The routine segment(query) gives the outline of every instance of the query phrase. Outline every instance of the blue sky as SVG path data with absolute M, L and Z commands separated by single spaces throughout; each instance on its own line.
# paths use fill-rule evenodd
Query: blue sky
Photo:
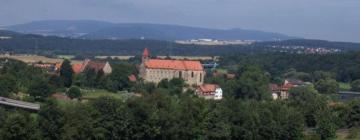
M 283 33 L 288 35 L 319 39 L 360 42 L 360 0 L 0 0 L 0 25 L 9 25 L 28 22 L 37 20 L 58 19 L 67 19 L 71 20 L 84 19 L 99 20 L 113 22 L 133 22 L 154 23 L 173 24 L 225 29 L 230 28 L 236 28 L 251 29 Z

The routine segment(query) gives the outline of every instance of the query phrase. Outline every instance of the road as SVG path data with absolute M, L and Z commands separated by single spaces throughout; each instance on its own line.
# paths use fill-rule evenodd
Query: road
M 0 103 L 1 105 L 5 105 L 15 107 L 26 109 L 37 111 L 41 110 L 40 109 L 40 104 L 38 104 L 27 102 L 16 100 L 11 99 L 3 97 L 0 97 Z

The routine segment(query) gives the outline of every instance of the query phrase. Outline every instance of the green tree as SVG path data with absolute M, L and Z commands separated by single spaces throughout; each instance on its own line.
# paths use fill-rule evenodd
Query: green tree
M 352 82 L 351 83 L 351 89 L 352 91 L 356 91 L 360 92 L 360 80 L 356 80 Z
M 360 101 L 358 98 L 357 100 L 351 101 L 348 106 L 349 108 L 349 110 L 347 114 L 346 121 L 348 126 L 351 127 L 360 127 Z
M 313 82 L 316 82 L 323 79 L 335 79 L 336 77 L 337 76 L 333 73 L 324 71 L 315 71 L 312 76 Z
M 16 81 L 14 77 L 10 75 L 1 75 L 0 78 L 0 96 L 5 96 L 5 97 L 9 96 L 11 92 L 16 92 L 17 90 Z
M 62 64 L 60 70 L 60 76 L 63 81 L 64 86 L 66 87 L 70 87 L 72 85 L 73 73 L 71 62 L 67 59 L 65 59 Z
M 63 127 L 65 123 L 64 114 L 65 110 L 64 112 L 61 108 L 60 109 L 54 100 L 48 100 L 45 105 L 44 105 L 39 113 L 39 122 L 41 122 L 40 125 L 40 129 L 45 140 L 61 139 L 62 137 L 63 130 L 62 127 Z
M 2 125 L 3 132 L 1 130 L 0 139 L 19 140 L 32 140 L 39 139 L 38 131 L 36 131 L 37 129 L 33 126 L 36 124 L 35 122 L 31 120 L 29 116 L 25 114 L 22 114 L 15 112 L 8 114 L 7 118 Z
M 325 94 L 336 94 L 338 92 L 339 86 L 338 82 L 336 80 L 332 79 L 322 79 L 318 80 L 315 84 L 315 88 L 320 92 L 318 93 Z
M 102 131 L 96 124 L 98 116 L 99 117 L 96 111 L 91 106 L 87 105 L 80 104 L 76 104 L 68 108 L 66 112 L 64 112 L 64 120 L 67 120 L 61 129 L 64 131 L 61 133 L 61 137 L 66 140 L 76 139 L 80 140 L 85 139 L 98 139 L 102 138 Z
M 247 67 L 245 71 L 243 72 L 238 80 L 238 87 L 235 94 L 236 99 L 237 98 L 254 99 L 258 100 L 269 99 L 270 97 L 268 85 L 269 83 L 269 78 L 259 67 L 253 66 L 249 66 L 251 67 Z
M 29 95 L 34 97 L 38 99 L 46 98 L 47 97 L 51 95 L 53 91 L 49 84 L 47 80 L 40 78 L 34 80 L 33 81 L 28 90 Z
M 333 112 L 330 112 L 329 108 L 326 108 L 322 110 L 317 112 L 317 119 L 316 117 L 318 124 L 317 122 L 316 131 L 318 135 L 319 135 L 322 140 L 327 140 L 336 137 L 336 131 L 338 127 L 337 126 L 334 121 L 335 119 L 332 113 Z
M 72 86 L 74 87 L 69 88 L 69 90 L 67 92 L 67 96 L 68 96 L 72 99 L 76 98 L 80 98 L 82 95 L 80 88 L 76 87 Z

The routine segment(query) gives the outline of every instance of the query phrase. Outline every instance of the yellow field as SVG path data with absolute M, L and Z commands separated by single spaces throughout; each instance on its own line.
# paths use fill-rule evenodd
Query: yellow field
M 94 58 L 101 59 L 105 59 L 109 57 L 113 59 L 118 58 L 116 59 L 123 60 L 128 60 L 133 57 L 135 56 L 97 56 Z
M 22 55 L 18 54 L 20 55 L 0 55 L 0 58 L 6 58 L 13 59 L 25 62 L 26 63 L 35 63 L 40 61 L 44 63 L 60 63 L 64 60 L 63 59 L 55 58 L 50 58 L 42 56 L 34 55 Z M 78 63 L 82 63 L 82 61 L 72 60 L 71 62 L 74 64 Z
M 185 59 L 190 60 L 218 60 L 219 56 L 170 56 L 170 58 L 175 59 L 181 60 Z M 157 56 L 157 58 L 165 58 L 168 56 Z
M 215 57 L 211 56 L 170 56 L 170 58 L 175 59 L 181 60 L 185 59 L 190 60 L 218 60 L 219 56 L 213 56 Z M 95 58 L 101 59 L 105 59 L 109 57 L 113 59 L 117 58 L 118 59 L 123 60 L 127 60 L 135 56 L 96 56 Z M 159 58 L 163 59 L 167 57 L 168 56 L 157 56 L 157 58 Z

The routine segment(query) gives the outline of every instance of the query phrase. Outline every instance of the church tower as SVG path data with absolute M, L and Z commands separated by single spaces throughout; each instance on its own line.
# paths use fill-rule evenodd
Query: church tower
M 149 56 L 149 52 L 147 48 L 145 48 L 142 55 L 142 63 L 143 63 L 149 60 L 150 54 Z

